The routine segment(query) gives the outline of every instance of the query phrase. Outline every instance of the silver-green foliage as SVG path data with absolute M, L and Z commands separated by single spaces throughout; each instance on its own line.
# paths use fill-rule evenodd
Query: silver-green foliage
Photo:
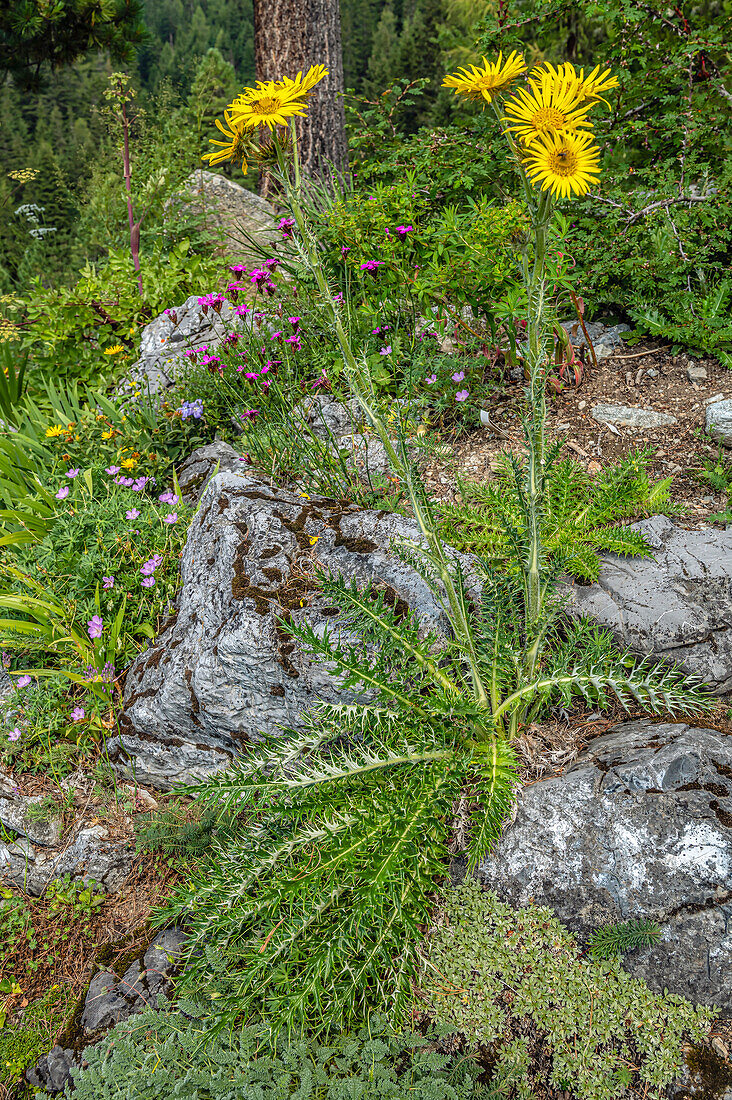
M 386 1029 L 377 1017 L 352 1035 L 339 1036 L 327 1044 L 302 1040 L 269 1045 L 266 1033 L 250 1027 L 240 1031 L 226 1031 L 211 1040 L 199 1020 L 176 1014 L 148 1013 L 117 1026 L 103 1042 L 83 1052 L 89 1068 L 74 1073 L 75 1100 L 222 1100 L 378 1100 L 468 1100 L 483 1093 L 475 1083 L 477 1071 L 469 1059 L 451 1059 L 435 1051 L 422 1036 L 409 1033 L 398 1035 Z
M 523 1059 L 522 1082 L 514 1082 L 514 1095 L 523 1097 L 550 1088 L 567 1090 L 584 1100 L 611 1100 L 626 1093 L 627 1086 L 634 1084 L 641 1095 L 657 1095 L 681 1070 L 683 1038 L 699 1041 L 706 1035 L 714 1010 L 695 1008 L 681 996 L 652 994 L 644 982 L 623 971 L 617 959 L 605 962 L 584 958 L 579 944 L 548 908 L 532 907 L 515 910 L 470 880 L 444 894 L 439 918 L 426 944 L 420 981 L 422 995 L 440 1026 L 456 1031 L 497 1055 L 499 1063 L 517 1062 L 514 1039 L 517 1033 L 529 1036 L 529 1048 L 550 1053 L 551 1067 L 546 1073 L 539 1058 L 530 1070 L 528 1059 Z

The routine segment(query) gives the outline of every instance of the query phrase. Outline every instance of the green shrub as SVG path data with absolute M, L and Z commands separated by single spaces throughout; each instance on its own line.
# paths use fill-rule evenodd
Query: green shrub
M 440 914 L 425 948 L 420 992 L 438 1024 L 460 1033 L 503 1062 L 510 1056 L 519 1079 L 512 1094 L 521 1098 L 550 1088 L 567 1090 L 583 1100 L 607 1100 L 624 1095 L 631 1084 L 640 1092 L 661 1091 L 682 1070 L 682 1040 L 700 1041 L 707 1033 L 715 1011 L 694 1007 L 681 996 L 652 994 L 644 982 L 622 971 L 618 959 L 600 963 L 583 957 L 580 945 L 548 908 L 532 907 L 515 910 L 470 880 L 444 894 Z M 528 1032 L 529 1038 L 519 1040 L 524 1046 L 516 1061 L 515 1037 Z M 542 1050 L 545 1056 L 532 1063 L 528 1055 Z
M 199 1021 L 187 1019 L 179 1014 L 148 1013 L 116 1027 L 102 1043 L 85 1051 L 88 1068 L 74 1072 L 75 1100 L 156 1100 L 284 1100 L 287 1096 L 304 1100 L 438 1100 L 467 1100 L 480 1092 L 475 1083 L 476 1071 L 469 1059 L 451 1059 L 435 1052 L 421 1036 L 388 1032 L 377 1018 L 356 1033 L 337 1037 L 330 1044 L 299 1040 L 269 1046 L 265 1033 L 251 1028 L 207 1037 Z

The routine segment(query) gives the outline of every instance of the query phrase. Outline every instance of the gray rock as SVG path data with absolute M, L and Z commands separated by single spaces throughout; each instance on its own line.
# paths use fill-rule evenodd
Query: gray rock
M 352 399 L 345 403 L 337 401 L 330 394 L 317 394 L 308 397 L 293 408 L 293 420 L 296 424 L 301 421 L 309 425 L 315 435 L 321 439 L 335 438 L 337 441 L 346 435 L 352 435 L 360 430 L 363 423 L 363 415 L 356 400 Z
M 716 1050 L 716 1046 L 727 1048 L 716 1036 L 702 1046 L 687 1047 L 684 1053 L 684 1066 L 679 1078 L 667 1087 L 666 1094 L 667 1100 L 732 1100 L 732 1065 L 729 1059 L 729 1050 L 725 1056 Z
M 199 168 L 188 179 L 179 200 L 185 203 L 191 213 L 201 215 L 208 226 L 221 234 L 222 240 L 221 250 L 224 255 L 241 260 L 253 260 L 258 266 L 260 258 L 252 243 L 257 247 L 272 251 L 277 243 L 282 241 L 282 234 L 276 229 L 277 215 L 275 209 L 269 201 L 228 178 Z
M 44 798 L 40 796 L 25 797 L 17 793 L 10 797 L 0 797 L 0 823 L 7 828 L 25 837 L 35 844 L 54 847 L 61 843 L 62 825 L 59 819 L 48 816 L 40 820 L 34 817 L 32 807 L 44 802 Z
M 606 735 L 595 739 L 564 774 L 522 788 L 515 820 L 479 869 L 480 880 L 512 904 L 523 907 L 532 899 L 539 905 L 549 905 L 572 930 L 585 937 L 598 926 L 641 917 L 657 920 L 663 931 L 656 945 L 626 955 L 624 966 L 656 990 L 668 989 L 698 1002 L 732 1010 L 732 986 L 729 981 L 732 948 L 732 737 L 686 725 L 635 721 L 622 724 Z
M 586 321 L 585 328 L 594 348 L 598 361 L 611 356 L 614 350 L 622 344 L 624 334 L 632 330 L 625 324 L 619 324 L 612 326 L 606 326 L 600 322 L 592 322 Z M 584 348 L 587 343 L 583 329 L 578 320 L 574 319 L 560 323 L 568 335 L 573 346 L 578 349 Z
M 619 405 L 603 404 L 596 404 L 591 410 L 593 418 L 600 423 L 631 428 L 653 428 L 671 425 L 678 421 L 671 415 L 644 408 L 636 408 Z
M 62 851 L 35 846 L 22 837 L 15 843 L 0 840 L 0 873 L 10 885 L 32 896 L 40 896 L 51 881 L 67 874 L 88 884 L 93 881 L 110 893 L 116 892 L 129 874 L 135 856 L 128 845 L 111 841 L 103 825 L 91 825 L 81 828 L 68 846 Z
M 232 305 L 226 300 L 216 309 L 201 306 L 196 295 L 190 297 L 181 305 L 167 310 L 145 326 L 142 333 L 139 358 L 132 368 L 130 380 L 123 388 L 123 392 L 133 394 L 139 389 L 152 395 L 161 393 L 172 385 L 178 372 L 186 363 L 185 352 L 207 345 L 210 351 L 214 350 L 229 333 L 242 327 Z
M 171 976 L 180 964 L 186 935 L 179 929 L 172 928 L 157 933 L 142 957 L 132 962 L 121 977 L 110 971 L 98 972 L 92 979 L 85 997 L 80 1022 L 77 1052 L 57 1045 L 33 1067 L 26 1072 L 26 1079 L 33 1085 L 44 1088 L 52 1095 L 62 1092 L 72 1080 L 72 1070 L 82 1064 L 84 1047 L 97 1040 L 113 1026 L 148 1007 L 154 1010 L 158 1008 L 161 997 L 168 997 L 172 989 Z
M 689 382 L 694 383 L 702 382 L 707 380 L 708 376 L 707 369 L 703 366 L 690 363 L 686 370 L 686 375 Z
M 598 583 L 587 586 L 576 584 L 567 587 L 570 614 L 587 615 L 610 629 L 621 644 L 639 653 L 674 662 L 709 685 L 720 695 L 732 691 L 732 529 L 687 531 L 677 527 L 665 516 L 656 516 L 631 525 L 631 529 L 642 533 L 653 549 L 653 557 L 630 559 L 611 554 L 603 555 Z
M 372 580 L 383 586 L 394 600 L 404 600 L 425 625 L 445 630 L 444 614 L 424 580 L 389 548 L 393 538 L 419 539 L 417 524 L 400 516 L 277 489 L 259 476 L 221 472 L 209 483 L 189 531 L 181 562 L 182 582 L 177 617 L 128 671 L 121 736 L 112 739 L 107 748 L 116 769 L 147 785 L 167 789 L 177 781 L 196 780 L 228 764 L 240 749 L 265 734 L 278 735 L 282 726 L 297 725 L 304 710 L 320 699 L 333 702 L 344 699 L 326 665 L 304 655 L 278 620 L 283 617 L 311 623 L 317 631 L 332 626 L 337 609 L 315 591 L 309 579 L 318 566 L 364 583 Z M 470 571 L 470 560 L 461 555 L 464 568 Z
M 227 443 L 217 439 L 214 443 L 197 448 L 188 456 L 178 473 L 178 482 L 182 491 L 184 503 L 197 504 L 213 474 L 220 471 L 241 471 L 245 464 L 245 459 Z
M 727 400 L 717 401 L 706 406 L 705 429 L 716 441 L 728 448 L 732 448 L 732 398 Z

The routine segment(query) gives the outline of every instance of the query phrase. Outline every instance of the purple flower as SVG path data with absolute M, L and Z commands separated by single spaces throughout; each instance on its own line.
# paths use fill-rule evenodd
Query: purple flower
M 178 500 L 178 496 L 170 490 L 168 490 L 160 495 L 159 494 L 158 500 L 162 503 L 166 503 L 172 505 L 176 504 Z
M 460 371 L 455 373 L 451 376 L 453 381 L 456 383 L 462 382 L 465 376 L 464 372 Z
M 368 260 L 360 265 L 360 269 L 367 271 L 374 274 L 379 266 L 384 264 L 384 261 Z
M 229 265 L 229 270 L 234 274 L 240 276 L 247 273 L 247 269 L 245 265 L 240 263 L 236 264 Z
M 8 741 L 15 742 L 19 740 L 21 736 L 21 731 L 17 726 L 8 734 Z
M 83 707 L 77 706 L 71 711 L 70 716 L 75 723 L 83 720 L 85 716 L 85 711 Z
M 68 496 L 70 491 L 68 486 L 62 486 L 55 495 L 57 499 L 63 500 Z
M 299 328 L 301 318 L 298 316 L 292 316 L 287 319 L 296 329 Z
M 66 472 L 66 476 L 72 479 L 78 476 L 80 469 L 78 468 L 71 468 Z
M 432 375 L 425 378 L 426 384 L 431 385 L 437 382 L 437 375 L 433 373 Z
M 105 468 L 105 472 L 109 475 L 114 475 L 120 472 L 121 467 L 115 465 Z
M 155 585 L 155 579 L 153 575 L 149 576 L 145 576 L 141 582 L 142 587 L 150 588 Z
M 203 415 L 203 403 L 202 399 L 196 399 L 192 402 L 183 402 L 181 408 L 178 410 L 182 419 L 186 419 L 190 417 L 196 419 L 200 419 Z M 221 362 L 217 358 L 214 361 Z M 212 359 L 216 357 L 210 357 Z
M 113 588 L 114 584 L 114 576 L 102 576 L 103 584 L 103 589 L 107 590 Z
M 137 478 L 132 487 L 134 491 L 142 491 L 150 479 L 144 476 L 140 476 L 142 477 Z
M 391 344 L 385 346 L 380 349 L 380 356 L 386 356 L 392 353 L 392 349 Z
M 19 688 L 24 688 L 28 686 L 31 682 L 31 677 L 28 675 L 21 675 L 16 682 L 16 686 Z
M 469 390 L 461 390 L 456 393 L 455 398 L 456 402 L 464 402 L 468 398 L 469 394 Z
M 396 227 L 395 232 L 401 241 L 405 240 L 408 234 L 409 233 L 414 231 L 414 227 L 410 224 L 411 225 L 405 226 L 401 225 Z
M 103 621 L 101 617 L 95 614 L 88 622 L 88 634 L 91 639 L 98 639 L 102 637 L 103 629 Z
M 345 245 L 341 247 L 341 252 L 344 257 L 350 250 L 351 252 L 351 247 L 349 246 L 345 246 Z
M 133 479 L 125 476 L 119 476 L 115 479 L 115 483 L 129 488 L 134 484 Z
M 296 223 L 294 218 L 290 217 L 282 217 L 278 223 L 278 227 L 282 233 L 283 239 L 287 240 L 292 237 L 292 231 Z
M 169 524 L 173 524 L 177 523 L 178 519 L 178 514 L 174 512 L 168 514 L 163 518 L 163 522 Z
M 270 258 L 264 261 L 263 266 L 265 268 L 270 272 L 273 272 L 278 265 L 280 264 L 280 260 L 274 258 Z
M 126 512 L 126 518 L 129 520 L 134 520 L 140 515 L 140 511 L 136 508 L 132 508 Z
M 151 576 L 162 561 L 162 555 L 155 554 L 141 566 L 140 573 L 144 576 Z

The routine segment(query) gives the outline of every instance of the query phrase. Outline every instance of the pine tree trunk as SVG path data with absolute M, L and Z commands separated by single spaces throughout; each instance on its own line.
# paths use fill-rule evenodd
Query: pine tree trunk
M 256 76 L 258 80 L 279 79 L 284 76 L 294 77 L 298 71 L 307 70 L 312 64 L 323 63 L 330 75 L 318 84 L 311 96 L 306 117 L 298 120 L 297 129 L 303 173 L 314 176 L 328 176 L 331 163 L 340 176 L 347 170 L 347 150 L 343 99 L 344 85 L 339 0 L 254 0 L 254 28 Z

